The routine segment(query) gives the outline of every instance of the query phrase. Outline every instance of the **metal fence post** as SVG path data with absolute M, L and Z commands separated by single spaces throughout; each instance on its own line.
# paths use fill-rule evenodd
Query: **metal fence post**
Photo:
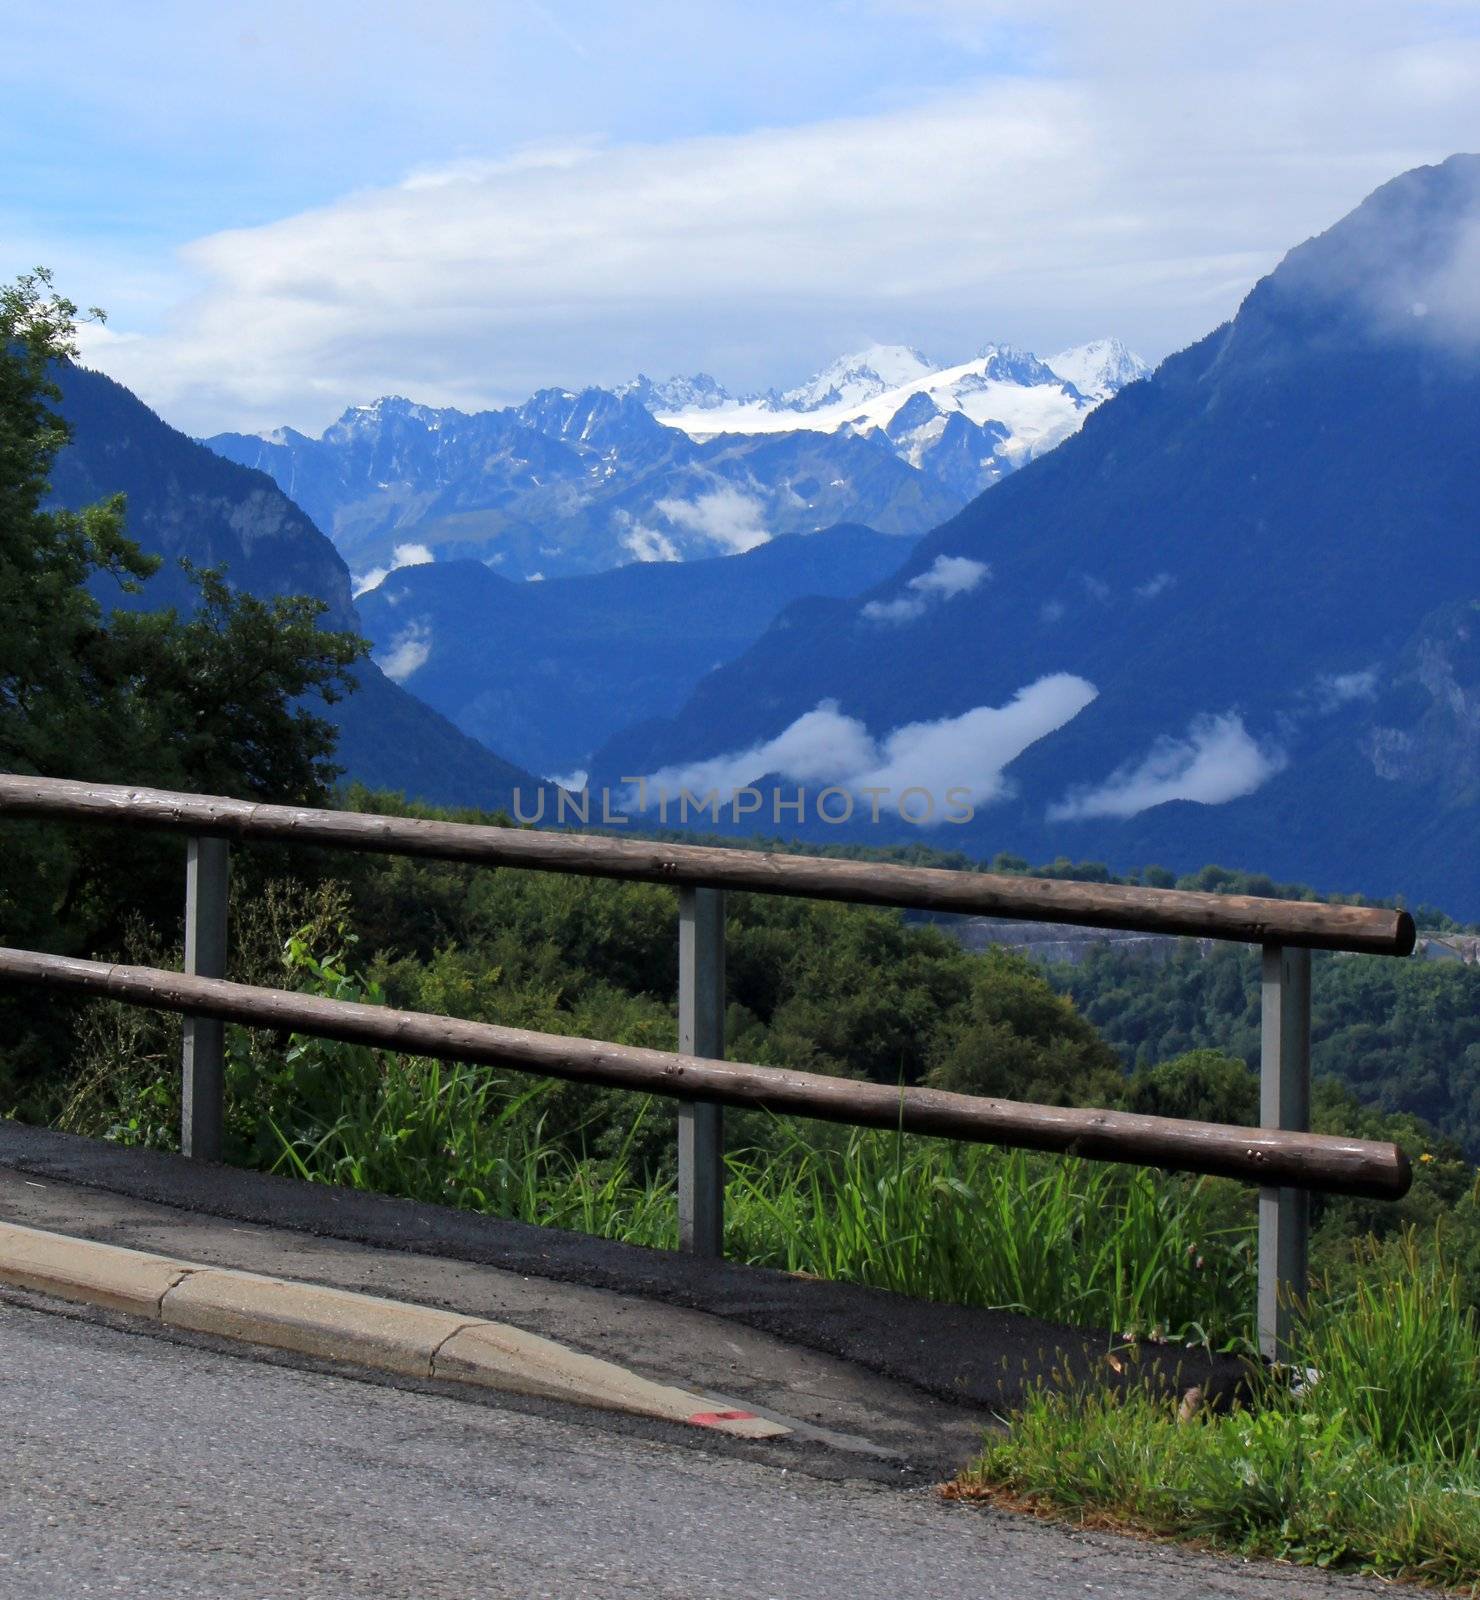
M 229 844 L 225 839 L 193 835 L 188 839 L 184 969 L 187 974 L 215 978 L 226 977 Z M 214 1161 L 221 1159 L 223 1117 L 224 1024 L 218 1020 L 186 1015 L 183 1022 L 181 1150 L 185 1156 Z
M 1268 944 L 1263 947 L 1260 1100 L 1261 1126 L 1302 1132 L 1310 1130 L 1311 951 Z M 1258 1334 L 1261 1354 L 1272 1361 L 1288 1358 L 1292 1322 L 1307 1298 L 1308 1286 L 1309 1193 L 1298 1188 L 1261 1188 L 1259 1201 Z
M 723 890 L 681 887 L 679 893 L 679 1050 L 715 1060 L 724 1056 L 725 976 L 725 898 Z M 723 1109 L 715 1103 L 689 1101 L 680 1103 L 678 1126 L 678 1199 L 680 1248 L 697 1255 L 717 1257 L 723 1254 L 724 1169 L 723 1160 Z

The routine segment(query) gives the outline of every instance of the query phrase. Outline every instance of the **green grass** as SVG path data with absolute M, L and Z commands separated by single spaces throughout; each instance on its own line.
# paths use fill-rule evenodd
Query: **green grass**
M 1006 1308 L 1118 1330 L 1236 1338 L 1252 1296 L 1248 1239 L 1221 1236 L 1211 1219 L 1205 1187 L 1087 1163 L 855 1130 L 839 1143 L 812 1140 L 803 1125 L 777 1122 L 767 1148 L 734 1151 L 728 1158 L 725 1253 L 732 1259 L 954 1303 Z M 545 1106 L 550 1084 L 515 1086 L 484 1069 L 389 1057 L 344 1078 L 332 1117 L 323 1115 L 321 1086 L 310 1097 L 317 1109 L 291 1108 L 268 1122 L 277 1147 L 263 1164 L 302 1178 L 433 1201 L 638 1244 L 672 1248 L 678 1240 L 672 1172 L 641 1173 L 634 1156 L 648 1118 L 661 1114 L 650 1101 L 637 1104 L 616 1154 L 594 1159 L 567 1128 L 555 1138 Z
M 1240 1231 L 1226 1236 L 1213 1225 L 1206 1186 L 1087 1162 L 893 1135 L 853 1132 L 839 1150 L 814 1145 L 800 1126 L 776 1152 L 731 1158 L 727 1205 L 733 1254 L 747 1261 L 959 1304 L 1008 1308 L 1047 1318 L 1127 1332 L 1169 1332 L 1181 1337 L 1235 1338 L 1244 1323 L 1252 1288 L 1249 1240 Z
M 989 1441 L 983 1456 L 949 1491 L 1090 1522 L 1199 1541 L 1242 1553 L 1365 1570 L 1480 1592 L 1480 1331 L 1451 1274 L 1408 1239 L 1404 1275 L 1360 1284 L 1349 1298 L 1320 1310 L 1302 1329 L 1295 1364 L 1319 1374 L 1298 1396 L 1271 1383 L 1255 1408 L 1178 1423 L 1176 1397 L 1035 1392 L 1014 1419 L 1008 1436 Z

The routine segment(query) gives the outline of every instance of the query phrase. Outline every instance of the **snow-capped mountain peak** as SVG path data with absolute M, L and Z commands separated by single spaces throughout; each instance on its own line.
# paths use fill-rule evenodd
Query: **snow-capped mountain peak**
M 1148 375 L 1151 369 L 1118 338 L 1104 338 L 1068 349 L 1048 359 L 1047 365 L 1060 377 L 1071 383 L 1087 399 L 1094 401 L 1105 399 L 1127 385 Z
M 642 375 L 618 388 L 541 389 L 520 405 L 470 414 L 390 396 L 349 409 L 316 440 L 286 428 L 265 436 L 222 435 L 209 442 L 228 458 L 266 470 L 335 537 L 356 572 L 389 567 L 403 545 L 423 547 L 439 561 L 467 557 L 495 562 L 502 577 L 564 576 L 640 559 L 679 559 L 748 549 L 773 537 L 856 520 L 887 533 L 916 534 L 950 516 L 970 499 L 1071 435 L 1121 374 L 1145 371 L 1116 341 L 1100 341 L 1052 367 L 1027 351 L 993 342 L 967 361 L 939 368 L 911 346 L 878 345 L 838 358 L 809 382 L 784 394 L 735 396 L 702 371 L 657 382 Z
M 1031 387 L 1061 382 L 1064 376 L 1050 363 L 1046 363 L 1031 353 L 1007 344 L 987 343 L 978 352 L 980 376 L 987 380 Z
M 424 405 L 400 396 L 383 396 L 370 403 L 351 406 L 322 434 L 321 439 L 348 438 L 367 432 L 378 432 L 392 422 L 412 423 L 436 431 L 447 418 L 461 416 L 455 410 Z
M 674 375 L 661 382 L 655 381 L 641 373 L 634 379 L 614 390 L 620 396 L 631 396 L 651 412 L 699 411 L 713 409 L 733 403 L 735 398 L 708 373 L 699 372 L 690 376 Z
M 927 376 L 936 366 L 915 348 L 899 345 L 873 345 L 864 350 L 840 357 L 804 384 L 784 392 L 772 403 L 774 409 L 809 412 L 840 405 L 857 405 Z
M 769 435 L 798 431 L 885 436 L 896 454 L 915 468 L 939 473 L 943 450 L 952 462 L 947 476 L 954 491 L 967 498 L 1074 433 L 1090 410 L 1117 387 L 1116 374 L 1123 369 L 1142 375 L 1146 368 L 1116 340 L 1065 353 L 1089 389 L 1031 353 L 1006 344 L 986 343 L 971 361 L 936 369 L 919 351 L 903 346 L 878 346 L 837 360 L 808 384 L 778 397 L 658 413 L 658 420 L 701 442 L 722 435 Z

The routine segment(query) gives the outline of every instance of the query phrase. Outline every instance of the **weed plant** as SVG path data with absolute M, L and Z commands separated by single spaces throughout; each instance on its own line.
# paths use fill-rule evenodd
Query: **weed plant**
M 1052 1393 L 1043 1388 L 1031 1395 L 1006 1436 L 990 1441 L 982 1459 L 948 1491 L 1163 1536 L 1190 1538 L 1243 1553 L 1363 1569 L 1480 1592 L 1480 1328 L 1443 1261 L 1410 1233 L 1403 1242 L 1403 1273 L 1360 1282 L 1349 1295 L 1324 1304 L 1301 1325 L 1292 1362 L 1300 1384 L 1266 1383 L 1251 1408 L 1179 1422 L 1176 1396 Z

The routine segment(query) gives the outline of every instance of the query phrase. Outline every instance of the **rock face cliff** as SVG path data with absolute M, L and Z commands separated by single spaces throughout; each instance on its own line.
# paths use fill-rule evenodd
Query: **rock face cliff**
M 128 497 L 127 532 L 144 548 L 167 559 L 139 596 L 122 595 L 109 583 L 97 591 L 105 606 L 188 607 L 194 592 L 176 563 L 183 556 L 199 566 L 223 566 L 230 584 L 263 597 L 305 592 L 326 602 L 325 627 L 359 631 L 347 567 L 330 542 L 266 474 L 228 462 L 164 423 L 128 390 L 99 373 L 68 364 L 58 371 L 63 411 L 73 435 L 57 462 L 52 481 L 55 502 L 76 508 L 121 491 Z M 485 748 L 367 662 L 357 669 L 361 689 L 323 712 L 340 730 L 338 760 L 349 778 L 432 802 L 508 808 L 517 786 L 532 796 L 539 781 Z

